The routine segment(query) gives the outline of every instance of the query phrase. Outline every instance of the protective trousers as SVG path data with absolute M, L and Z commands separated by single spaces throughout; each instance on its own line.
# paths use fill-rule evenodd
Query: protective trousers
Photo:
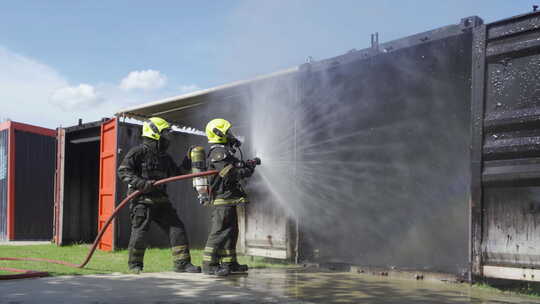
M 151 221 L 153 221 L 168 234 L 172 252 L 172 258 L 175 266 L 184 264 L 190 262 L 190 255 L 189 251 L 188 240 L 183 222 L 179 218 L 175 210 L 169 202 L 151 204 L 141 203 L 136 203 L 132 205 L 130 214 L 131 218 L 131 232 L 129 244 L 129 256 L 128 265 L 130 269 L 136 267 L 143 268 L 143 262 L 146 245 L 146 235 L 150 228 Z
M 238 222 L 236 206 L 215 206 L 212 211 L 211 220 L 211 227 L 209 236 L 204 250 L 203 261 L 212 265 L 216 265 L 220 263 L 230 263 L 237 262 L 236 249 L 238 234 Z

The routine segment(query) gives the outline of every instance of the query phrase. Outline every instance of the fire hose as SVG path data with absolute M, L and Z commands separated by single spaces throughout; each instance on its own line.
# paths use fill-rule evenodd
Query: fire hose
M 88 263 L 92 257 L 97 247 L 107 228 L 118 214 L 121 209 L 131 200 L 139 196 L 141 192 L 137 190 L 129 195 L 116 207 L 99 232 L 84 261 L 79 265 L 63 261 L 40 258 L 24 258 L 0 257 L 0 260 L 13 261 L 31 261 L 51 263 L 68 266 L 74 268 L 84 268 Z M 4 275 L 0 275 L 0 280 L 29 278 L 49 276 L 48 272 L 28 270 L 5 267 L 0 267 L 0 270 L 11 272 L 21 272 L 18 274 Z M 215 170 L 176 176 L 163 179 L 157 181 L 152 185 L 156 186 L 175 181 L 218 174 L 219 172 Z

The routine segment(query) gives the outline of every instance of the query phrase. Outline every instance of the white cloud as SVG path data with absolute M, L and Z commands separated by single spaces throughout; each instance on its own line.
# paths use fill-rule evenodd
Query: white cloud
M 51 128 L 55 128 L 61 125 L 66 126 L 76 125 L 78 118 L 82 118 L 84 122 L 96 121 L 104 117 L 112 117 L 115 113 L 124 108 L 185 93 L 189 91 L 200 89 L 195 85 L 175 86 L 175 89 L 145 90 L 141 91 L 121 89 L 116 83 L 78 84 L 70 84 L 67 78 L 52 67 L 33 59 L 14 52 L 0 46 L 0 121 L 6 118 L 25 123 Z M 159 77 L 166 79 L 159 72 L 154 71 Z
M 27 57 L 0 46 L 0 120 L 7 118 L 21 122 L 51 128 L 55 128 L 61 125 L 68 126 L 76 124 L 79 117 L 87 122 L 97 120 L 103 117 L 111 117 L 115 112 L 128 104 L 145 102 L 148 96 L 129 96 L 115 86 L 111 89 L 102 85 L 94 86 L 87 84 L 74 86 L 69 83 L 68 79 L 52 67 L 42 63 L 32 58 Z M 123 98 L 117 98 L 120 94 L 113 94 L 117 91 L 123 93 Z
M 78 86 L 70 86 L 61 88 L 56 90 L 52 95 L 50 99 L 51 103 L 57 105 L 65 110 L 79 110 L 88 109 L 94 106 L 96 106 L 104 100 L 98 94 L 93 86 L 86 84 L 81 84 Z
M 125 90 L 140 89 L 148 90 L 161 88 L 165 86 L 167 82 L 167 77 L 158 71 L 154 70 L 144 70 L 142 71 L 133 71 L 129 73 L 126 77 L 121 80 L 120 87 Z
M 68 86 L 68 81 L 52 68 L 33 59 L 20 55 L 0 46 L 0 114 L 1 118 L 9 118 L 13 120 L 19 121 L 51 127 L 55 126 L 54 121 L 57 120 L 57 115 L 51 108 L 48 103 L 49 96 L 58 88 Z

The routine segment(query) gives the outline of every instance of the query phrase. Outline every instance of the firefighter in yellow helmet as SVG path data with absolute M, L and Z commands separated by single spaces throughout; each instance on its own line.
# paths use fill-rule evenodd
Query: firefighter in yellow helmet
M 211 203 L 213 207 L 211 219 L 211 228 L 204 251 L 202 269 L 205 274 L 215 274 L 219 276 L 225 276 L 233 272 L 247 272 L 248 266 L 237 263 L 236 248 L 238 233 L 237 212 L 236 205 L 248 203 L 248 198 L 239 182 L 243 179 L 249 177 L 253 174 L 255 167 L 261 161 L 243 161 L 235 156 L 236 150 L 241 144 L 239 140 L 235 138 L 231 130 L 231 123 L 223 119 L 213 119 L 206 125 L 206 135 L 211 146 L 208 155 L 208 170 L 218 170 L 219 174 L 211 177 L 209 182 L 211 189 Z
M 201 271 L 199 267 L 191 264 L 188 240 L 184 225 L 179 218 L 168 197 L 165 185 L 156 186 L 152 185 L 156 180 L 188 173 L 191 168 L 189 159 L 185 158 L 181 166 L 178 166 L 166 152 L 172 138 L 171 127 L 169 123 L 162 118 L 152 117 L 143 123 L 142 134 L 143 140 L 142 144 L 131 149 L 124 158 L 118 169 L 119 178 L 130 186 L 128 194 L 139 189 L 143 194 L 131 202 L 130 208 L 131 226 L 128 267 L 132 273 L 140 273 L 143 268 L 143 261 L 146 245 L 145 237 L 153 221 L 168 234 L 171 247 L 174 271 L 196 273 Z

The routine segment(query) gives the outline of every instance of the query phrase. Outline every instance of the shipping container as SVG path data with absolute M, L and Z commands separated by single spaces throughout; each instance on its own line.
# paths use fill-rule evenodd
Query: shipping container
M 131 148 L 141 143 L 141 126 L 112 119 L 81 124 L 70 127 L 58 129 L 57 179 L 55 206 L 55 240 L 58 245 L 86 242 L 93 242 L 99 230 L 117 205 L 125 198 L 128 186 L 118 179 L 116 170 L 123 158 Z M 126 248 L 129 242 L 130 230 L 129 208 L 125 207 L 107 231 L 99 246 L 100 250 L 110 250 Z M 205 221 L 199 221 L 191 215 L 197 211 L 191 211 L 190 216 L 186 216 L 186 209 L 199 209 L 197 205 L 186 203 L 184 196 L 193 192 L 192 188 L 176 183 L 167 188 L 171 199 L 180 216 L 191 227 L 199 227 Z M 177 163 L 181 162 L 188 148 L 185 135 L 175 132 L 176 139 L 169 150 Z M 167 235 L 162 232 L 157 225 L 153 224 L 148 239 L 150 247 L 162 247 L 168 244 Z M 190 229 L 189 236 L 193 243 L 202 246 L 206 230 Z
M 300 73 L 299 130 L 309 130 L 298 140 L 303 142 L 297 152 L 300 173 L 298 184 L 304 190 L 300 199 L 309 209 L 303 212 L 300 220 L 306 244 L 311 249 L 303 252 L 305 258 L 322 262 L 344 263 L 402 269 L 418 269 L 459 274 L 466 273 L 468 266 L 468 217 L 469 185 L 470 105 L 472 28 L 482 22 L 477 17 L 463 18 L 460 24 L 449 26 L 396 41 L 374 46 L 371 50 L 359 51 L 335 58 L 302 66 Z M 318 122 L 325 123 L 318 128 Z
M 0 124 L 0 240 L 50 240 L 53 235 L 54 170 L 56 132 L 53 130 L 11 121 Z
M 540 281 L 540 228 L 537 224 L 540 220 L 540 36 L 540 11 L 480 26 L 474 32 L 473 65 L 473 103 L 472 114 L 473 119 L 471 205 L 472 273 L 475 278 L 496 278 L 535 281 Z

